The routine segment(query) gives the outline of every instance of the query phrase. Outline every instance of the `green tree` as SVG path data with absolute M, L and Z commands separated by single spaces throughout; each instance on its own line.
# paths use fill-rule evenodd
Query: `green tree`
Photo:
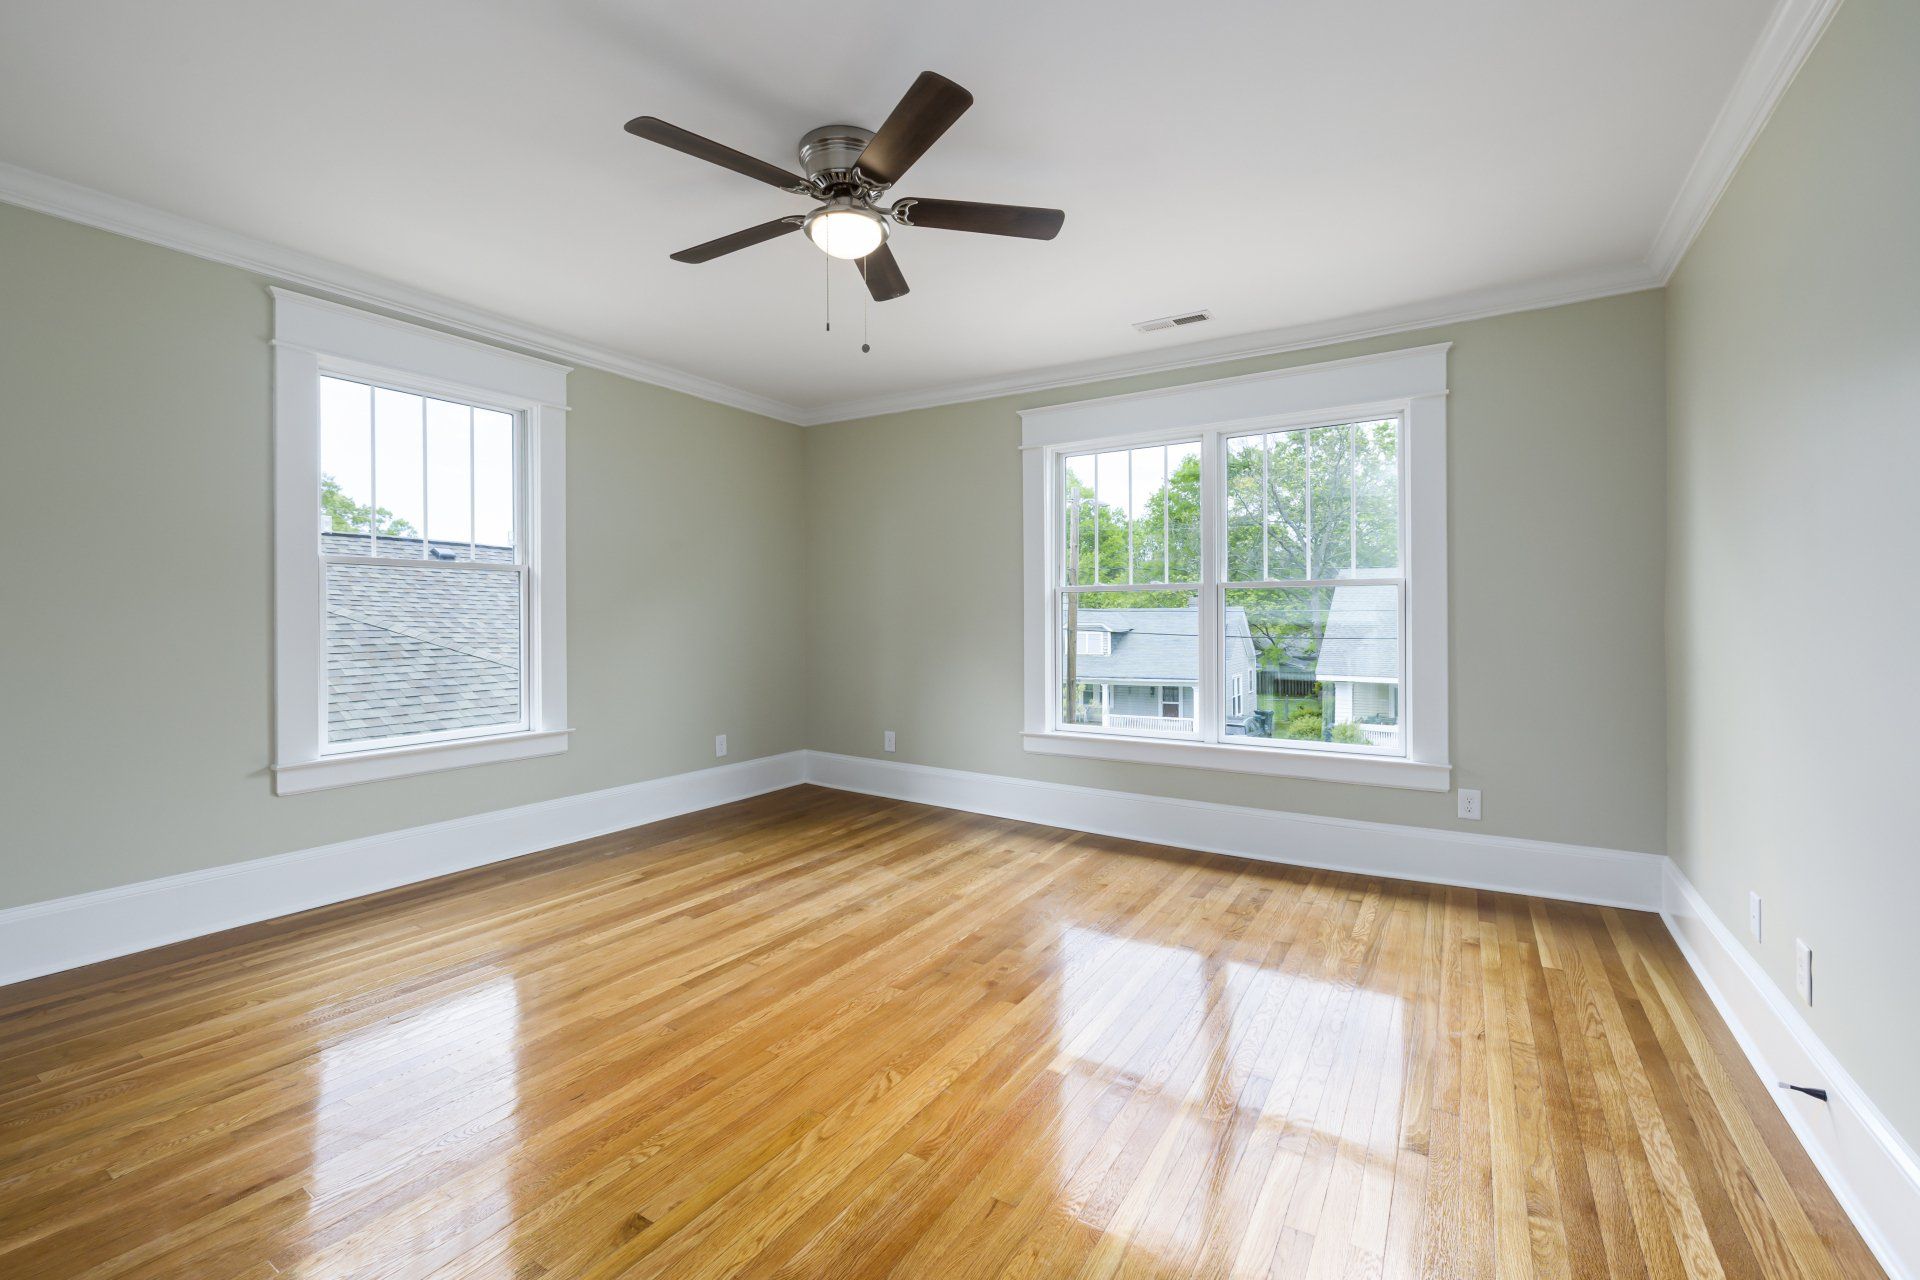
M 331 475 L 323 475 L 321 500 L 323 512 L 329 522 L 329 531 L 336 533 L 367 533 L 370 529 L 382 536 L 397 537 L 414 536 L 416 531 L 407 520 L 394 516 L 390 510 L 356 503 Z

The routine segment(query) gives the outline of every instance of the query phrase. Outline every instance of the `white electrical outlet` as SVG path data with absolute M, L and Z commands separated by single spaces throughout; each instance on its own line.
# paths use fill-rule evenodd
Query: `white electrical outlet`
M 1810 1006 L 1813 1002 L 1812 991 L 1813 978 L 1811 949 L 1804 940 L 1795 938 L 1795 985 L 1798 993 L 1804 1002 Z
M 1461 788 L 1458 792 L 1457 814 L 1460 819 L 1479 820 L 1481 816 L 1481 790 Z
M 725 757 L 728 752 L 727 735 L 723 734 L 718 734 L 715 738 L 715 753 L 716 757 Z
M 883 746 L 885 752 L 892 753 L 896 751 L 896 738 L 895 731 L 891 730 L 885 730 L 883 737 Z
M 1749 911 L 1749 927 L 1752 938 L 1756 941 L 1763 941 L 1763 927 L 1762 900 L 1760 895 L 1756 892 L 1750 892 Z

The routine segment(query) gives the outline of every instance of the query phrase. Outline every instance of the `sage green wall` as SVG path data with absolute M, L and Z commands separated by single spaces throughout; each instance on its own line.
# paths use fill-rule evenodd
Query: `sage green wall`
M 1660 293 L 1649 292 L 1276 356 L 811 428 L 807 443 L 810 747 L 878 758 L 884 729 L 898 730 L 898 760 L 1027 778 L 1302 812 L 1656 852 L 1663 850 L 1664 309 Z M 1484 789 L 1484 820 L 1460 823 L 1449 795 L 1028 755 L 1022 749 L 1022 643 L 1020 409 L 1442 341 L 1451 340 L 1449 428 L 1452 731 L 1456 784 Z
M 1670 284 L 1670 846 L 1682 869 L 1909 1141 L 1920 1145 L 1920 1093 L 1912 1088 L 1920 1044 L 1913 980 L 1920 967 L 1920 933 L 1912 918 L 1920 887 L 1914 769 L 1920 762 L 1920 605 L 1915 594 L 1915 485 L 1920 469 L 1920 8 L 1912 0 L 1846 0 Z M 1806 1009 L 1793 994 L 1793 938 L 1814 947 L 1816 1006 Z M 1766 899 L 1765 943 L 1745 938 L 1749 889 Z
M 566 755 L 278 798 L 268 776 L 271 681 L 269 303 L 264 281 L 238 270 L 0 204 L 0 538 L 8 563 L 0 621 L 0 908 L 710 766 L 714 732 L 729 732 L 732 761 L 803 746 L 801 613 L 801 429 L 596 371 L 579 369 L 570 378 L 568 499 L 570 712 L 578 731 Z

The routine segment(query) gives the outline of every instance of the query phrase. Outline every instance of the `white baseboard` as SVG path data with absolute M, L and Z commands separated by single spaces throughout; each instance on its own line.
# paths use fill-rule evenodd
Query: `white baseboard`
M 1824 1088 L 1829 1096 L 1826 1102 L 1775 1088 L 1774 1097 L 1799 1140 L 1892 1280 L 1920 1280 L 1920 1158 L 1894 1129 L 1741 942 L 1712 911 L 1688 879 L 1668 861 L 1661 914 L 1692 968 L 1762 1080 L 1771 1085 L 1782 1080 Z
M 1663 856 L 1455 831 L 1321 817 L 1265 809 L 1156 797 L 808 750 L 806 777 L 824 786 L 1182 848 L 1299 866 L 1649 910 L 1660 908 Z
M 1134 840 L 1283 864 L 1658 911 L 1762 1080 L 1815 1084 L 1830 1091 L 1828 1104 L 1776 1090 L 1781 1110 L 1866 1241 L 1894 1280 L 1920 1280 L 1920 1161 L 1671 861 L 1658 855 L 1156 797 L 813 751 L 794 752 L 0 911 L 0 985 L 266 920 L 778 790 L 801 782 Z
M 0 911 L 0 986 L 421 881 L 796 785 L 803 780 L 803 752 L 796 751 L 153 880 Z

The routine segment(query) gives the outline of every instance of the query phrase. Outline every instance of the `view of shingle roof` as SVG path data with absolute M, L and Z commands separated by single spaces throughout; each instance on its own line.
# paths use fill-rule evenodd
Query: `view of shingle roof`
M 331 564 L 327 571 L 327 713 L 329 742 L 352 742 L 455 729 L 511 724 L 521 718 L 521 604 L 519 575 L 490 571 Z M 436 557 L 511 562 L 512 549 L 435 542 Z M 322 533 L 323 550 L 330 555 L 366 554 L 370 544 L 365 536 Z M 379 554 L 384 557 L 421 559 L 421 541 L 380 538 Z
M 1397 588 L 1389 586 L 1341 586 L 1334 589 L 1316 666 L 1316 678 L 1325 681 L 1352 680 L 1397 680 L 1400 660 Z
M 1109 654 L 1076 654 L 1075 675 L 1079 681 L 1118 683 L 1198 683 L 1197 609 L 1190 606 L 1182 608 L 1079 608 L 1076 623 L 1079 630 L 1103 629 L 1113 633 Z M 1228 674 L 1247 671 L 1255 665 L 1255 650 L 1244 607 L 1227 608 Z

